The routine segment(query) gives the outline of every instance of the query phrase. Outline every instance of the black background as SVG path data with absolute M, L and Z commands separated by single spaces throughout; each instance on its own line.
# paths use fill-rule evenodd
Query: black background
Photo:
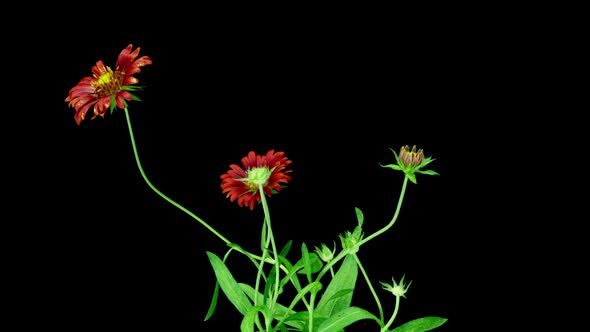
M 249 152 L 284 151 L 293 164 L 292 183 L 281 193 L 269 199 L 276 240 L 280 246 L 293 239 L 295 253 L 303 241 L 310 248 L 334 241 L 339 245 L 338 235 L 356 226 L 355 206 L 364 211 L 366 236 L 392 220 L 404 175 L 379 166 L 395 162 L 391 149 L 415 144 L 436 160 L 430 165 L 440 176 L 418 175 L 418 184 L 409 184 L 398 221 L 392 229 L 364 246 L 358 254 L 382 300 L 386 318 L 393 312 L 394 297 L 382 290 L 379 281 L 390 282 L 392 277 L 413 280 L 394 325 L 425 316 L 440 316 L 450 319 L 439 331 L 456 330 L 468 320 L 464 316 L 481 290 L 473 288 L 480 272 L 473 267 L 486 259 L 472 247 L 484 230 L 473 221 L 490 211 L 473 212 L 478 201 L 471 190 L 484 182 L 467 175 L 465 164 L 474 161 L 471 147 L 486 140 L 473 134 L 486 119 L 495 101 L 484 95 L 481 79 L 495 69 L 484 39 L 490 38 L 486 29 L 472 29 L 478 18 L 423 16 L 420 11 L 388 17 L 377 10 L 368 14 L 350 9 L 346 14 L 245 17 L 220 11 L 170 16 L 163 11 L 159 18 L 139 16 L 62 22 L 39 32 L 48 58 L 35 57 L 52 65 L 41 67 L 51 79 L 43 87 L 45 113 L 50 119 L 32 121 L 46 126 L 42 135 L 32 141 L 37 153 L 28 156 L 36 166 L 26 190 L 16 194 L 28 203 L 21 211 L 27 238 L 18 250 L 30 259 L 18 262 L 26 268 L 20 306 L 36 318 L 22 320 L 23 325 L 42 323 L 65 331 L 118 328 L 131 330 L 200 331 L 237 330 L 241 317 L 222 294 L 214 317 L 204 322 L 215 280 L 206 252 L 224 255 L 226 245 L 193 219 L 155 194 L 143 180 L 135 162 L 123 110 L 77 125 L 65 100 L 70 88 L 90 72 L 97 59 L 113 67 L 120 51 L 131 43 L 154 61 L 136 76 L 145 90 L 137 93 L 144 101 L 130 103 L 129 111 L 142 165 L 152 183 L 169 197 L 201 217 L 230 240 L 256 252 L 262 211 L 238 207 L 222 195 L 219 176 Z M 235 254 L 228 265 L 238 280 L 250 281 L 256 273 L 244 257 Z M 352 303 L 377 314 L 377 306 L 360 278 Z M 376 330 L 375 323 L 363 322 L 346 331 Z M 488 313 L 481 311 L 477 319 L 486 319 Z

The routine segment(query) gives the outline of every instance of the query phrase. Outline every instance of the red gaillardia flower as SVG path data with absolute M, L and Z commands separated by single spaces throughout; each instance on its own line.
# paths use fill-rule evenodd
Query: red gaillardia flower
M 246 206 L 253 210 L 256 203 L 261 201 L 259 189 L 261 184 L 265 195 L 269 196 L 280 191 L 284 187 L 280 184 L 287 184 L 292 178 L 287 174 L 293 170 L 284 170 L 292 161 L 285 157 L 283 152 L 274 152 L 274 150 L 269 150 L 266 155 L 256 155 L 252 150 L 241 161 L 243 168 L 235 164 L 230 164 L 230 170 L 221 176 L 222 181 L 221 185 L 221 189 L 232 202 L 236 200 L 239 206 Z
M 121 51 L 117 60 L 116 67 L 114 71 L 100 60 L 92 68 L 93 77 L 89 76 L 82 78 L 78 84 L 69 90 L 69 94 L 65 101 L 70 103 L 67 106 L 72 107 L 76 110 L 74 118 L 78 126 L 84 118 L 90 107 L 94 106 L 94 114 L 92 120 L 98 116 L 104 117 L 106 110 L 110 108 L 111 112 L 117 107 L 123 109 L 127 107 L 127 101 L 136 100 L 141 100 L 130 92 L 142 89 L 138 86 L 133 86 L 139 82 L 133 75 L 141 72 L 141 67 L 152 64 L 151 59 L 147 56 L 137 57 L 140 51 L 139 47 L 132 51 L 133 46 L 130 43 L 126 48 Z

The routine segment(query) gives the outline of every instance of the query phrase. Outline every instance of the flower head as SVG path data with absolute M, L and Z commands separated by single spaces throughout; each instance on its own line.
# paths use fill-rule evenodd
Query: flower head
M 392 149 L 391 149 L 395 156 L 397 164 L 382 165 L 382 167 L 388 167 L 397 170 L 403 171 L 408 179 L 414 183 L 418 183 L 414 173 L 419 173 L 429 175 L 439 175 L 434 171 L 421 169 L 435 160 L 430 157 L 425 158 L 422 149 L 416 150 L 415 144 L 410 151 L 409 145 L 406 145 L 401 147 L 399 155 Z
M 261 201 L 260 191 L 259 189 L 261 185 L 265 195 L 270 196 L 274 193 L 280 192 L 284 184 L 288 183 L 292 178 L 286 174 L 292 171 L 284 169 L 292 162 L 288 158 L 284 157 L 284 152 L 274 152 L 274 150 L 269 150 L 266 155 L 257 155 L 251 150 L 246 157 L 241 160 L 242 167 L 235 164 L 230 165 L 230 170 L 221 176 L 222 181 L 221 186 L 222 191 L 232 202 L 236 200 L 239 206 L 246 206 L 253 210 L 256 203 Z
M 405 294 L 409 288 L 412 282 L 411 280 L 407 287 L 404 283 L 405 274 L 401 279 L 399 284 L 398 285 L 392 276 L 393 285 L 392 283 L 391 285 L 386 283 L 380 282 L 385 290 L 389 291 L 394 295 L 397 297 L 405 297 Z
M 359 249 L 359 244 L 362 240 L 364 236 L 363 231 L 361 225 L 356 226 L 352 233 L 350 231 L 346 231 L 343 235 L 339 235 L 343 249 L 348 251 L 350 253 L 357 253 Z
M 140 51 L 139 47 L 132 51 L 133 46 L 130 43 L 126 48 L 121 51 L 117 60 L 115 70 L 107 66 L 100 59 L 92 69 L 93 76 L 88 76 L 81 79 L 77 85 L 70 89 L 69 94 L 65 101 L 70 103 L 67 105 L 75 109 L 74 119 L 79 126 L 84 119 L 87 112 L 93 106 L 93 119 L 99 116 L 104 117 L 106 110 L 110 108 L 111 112 L 117 107 L 123 109 L 127 107 L 127 101 L 136 100 L 141 100 L 129 91 L 141 90 L 141 87 L 134 85 L 139 82 L 133 75 L 141 72 L 141 67 L 152 64 L 151 59 L 147 56 L 137 57 Z
M 330 249 L 326 244 L 322 243 L 321 248 L 317 247 L 315 247 L 315 251 L 322 261 L 329 263 L 334 257 L 334 255 L 336 251 L 336 245 L 334 242 L 334 248 Z

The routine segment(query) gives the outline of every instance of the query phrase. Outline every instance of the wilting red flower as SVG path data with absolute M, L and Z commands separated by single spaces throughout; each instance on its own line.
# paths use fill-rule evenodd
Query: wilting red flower
M 230 165 L 230 170 L 221 176 L 222 181 L 221 186 L 222 191 L 232 202 L 236 200 L 239 206 L 246 206 L 253 210 L 256 203 L 261 201 L 259 189 L 259 184 L 262 184 L 263 189 L 265 196 L 271 196 L 273 192 L 279 192 L 282 188 L 281 184 L 287 184 L 292 178 L 287 174 L 293 170 L 284 170 L 292 161 L 285 157 L 283 152 L 274 152 L 274 150 L 269 150 L 266 155 L 256 155 L 252 150 L 241 161 L 243 168 L 235 164 Z
M 141 100 L 129 92 L 142 89 L 138 86 L 133 86 L 139 82 L 133 75 L 141 72 L 141 67 L 152 64 L 151 59 L 147 56 L 137 57 L 140 51 L 139 47 L 132 51 L 133 46 L 130 43 L 126 48 L 121 51 L 116 63 L 116 67 L 114 71 L 109 67 L 104 65 L 102 60 L 97 61 L 96 65 L 92 67 L 93 77 L 89 76 L 82 78 L 78 84 L 69 90 L 69 94 L 65 101 L 70 103 L 67 106 L 72 107 L 76 110 L 74 118 L 78 126 L 84 118 L 90 107 L 94 106 L 94 113 L 92 120 L 98 116 L 104 117 L 106 110 L 110 108 L 111 112 L 116 107 L 123 109 L 127 107 L 127 101 L 136 100 Z

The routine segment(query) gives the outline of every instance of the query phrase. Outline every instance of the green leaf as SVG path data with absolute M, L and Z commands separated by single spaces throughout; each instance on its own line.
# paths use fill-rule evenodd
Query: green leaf
M 353 255 L 347 255 L 343 261 L 340 267 L 323 294 L 316 308 L 315 312 L 323 316 L 329 317 L 349 307 L 350 307 L 358 273 L 358 267 Z M 349 290 L 351 292 L 343 293 L 344 290 Z M 344 294 L 341 296 L 334 296 L 337 294 Z
M 280 304 L 281 303 L 276 303 L 275 306 L 275 316 L 280 317 L 290 315 L 295 313 L 295 312 Z M 238 284 L 242 290 L 249 298 L 253 300 L 255 291 L 254 288 L 247 284 L 243 283 L 238 283 Z M 258 296 L 260 299 L 263 295 L 259 292 L 258 291 Z
M 419 168 L 422 168 L 426 166 L 436 159 L 430 158 L 432 157 L 428 157 L 426 158 L 425 158 L 419 166 Z
M 343 289 L 336 292 L 336 293 L 331 296 L 329 300 L 334 300 L 339 297 L 343 296 L 349 293 L 353 292 L 353 289 Z
M 265 239 L 267 238 L 266 231 L 267 223 L 264 221 L 266 220 L 265 218 L 262 224 L 261 234 L 260 241 L 260 247 L 261 251 L 264 251 L 265 249 Z
M 384 324 L 375 316 L 366 310 L 361 308 L 355 307 L 349 307 L 333 315 L 324 321 L 322 323 L 319 327 L 318 332 L 328 332 L 337 331 L 354 323 L 360 320 L 366 319 L 370 319 L 375 320 L 381 328 Z
M 309 254 L 307 247 L 303 242 L 301 246 L 301 247 L 303 263 L 304 265 L 304 270 L 306 273 L 308 283 L 312 283 L 311 270 L 311 262 Z
M 390 149 L 394 154 L 396 161 L 398 165 L 402 165 L 403 164 L 400 159 L 398 155 L 394 149 L 390 148 Z
M 323 266 L 323 264 L 321 260 L 316 253 L 312 252 L 313 253 L 309 253 L 310 264 L 311 270 L 310 272 L 313 273 L 320 271 Z M 307 274 L 307 270 L 304 263 L 302 258 L 296 263 L 294 267 L 297 269 L 303 268 L 296 273 L 303 274 Z
M 254 332 L 254 329 L 256 317 L 259 312 L 263 313 L 263 314 L 266 318 L 269 315 L 267 306 L 262 305 L 258 305 L 251 308 L 250 309 L 244 316 L 241 323 L 240 328 L 241 328 L 241 332 Z
M 419 170 L 414 171 L 422 174 L 431 175 L 439 175 L 438 173 L 432 170 L 423 170 L 425 171 Z
M 264 296 L 263 298 L 266 299 L 269 292 L 272 288 L 276 282 L 276 265 L 273 265 L 268 275 L 268 279 L 263 275 L 266 282 Z M 291 239 L 281 250 L 279 254 L 278 261 L 287 267 L 288 270 L 292 266 L 286 258 L 286 256 L 290 250 L 292 242 Z M 278 293 L 281 294 L 284 289 L 284 285 L 289 281 L 284 278 L 279 281 Z
M 307 311 L 302 311 L 300 312 L 296 312 L 285 319 L 285 323 L 293 324 L 294 323 L 300 324 L 301 328 L 300 331 L 304 331 L 303 328 L 305 324 L 309 321 L 309 312 Z
M 143 90 L 144 87 L 143 86 L 131 85 L 125 85 L 120 88 L 121 90 L 130 91 L 139 91 Z
M 355 207 L 356 217 L 357 215 L 358 226 L 361 227 L 362 227 L 364 221 L 364 217 L 362 212 L 359 208 Z
M 392 332 L 421 332 L 428 331 L 440 326 L 445 323 L 448 319 L 440 317 L 432 316 L 420 318 L 408 322 L 392 330 Z
M 282 288 L 290 281 L 292 282 L 294 286 L 298 289 L 302 288 L 301 287 L 297 278 L 296 274 L 296 270 L 292 265 L 285 257 L 281 256 L 279 256 L 279 260 L 282 265 L 286 267 L 287 271 L 288 271 L 281 281 L 280 283 L 280 287 Z
M 299 329 L 301 332 L 303 328 L 303 323 L 298 321 L 295 317 L 299 314 L 292 309 L 309 291 L 316 292 L 321 288 L 321 284 L 318 282 L 313 282 L 301 290 L 297 294 L 292 301 L 289 307 L 284 306 L 279 303 L 275 303 L 274 309 L 273 318 L 279 320 L 284 320 L 285 324 L 292 326 Z M 239 285 L 245 293 L 252 299 L 254 298 L 255 290 L 250 286 L 241 282 Z M 258 296 L 261 296 L 260 292 L 258 292 Z
M 406 175 L 409 179 L 409 180 L 415 184 L 417 184 L 417 181 L 414 173 L 412 172 L 407 172 L 405 173 Z
M 289 252 L 293 241 L 291 240 L 289 240 L 281 250 L 279 254 L 280 256 L 285 257 L 287 256 L 288 252 Z
M 309 319 L 304 322 L 306 323 L 302 331 L 317 331 L 320 325 L 327 319 L 326 317 L 318 316 L 314 315 L 313 324 L 313 328 L 311 329 L 309 329 Z M 333 332 L 341 332 L 339 331 L 330 331 Z
M 218 299 L 219 287 L 219 283 L 216 281 L 212 298 L 208 311 L 204 319 L 204 321 L 207 321 L 213 314 L 215 310 Z
M 110 96 L 110 111 L 112 115 L 114 108 L 115 110 L 116 105 L 115 96 L 117 96 L 113 94 L 113 95 Z
M 402 169 L 399 165 L 393 164 L 390 164 L 386 165 L 380 165 L 381 167 L 386 168 L 390 168 L 396 170 L 402 170 Z
M 289 332 L 289 330 L 286 325 L 287 324 L 279 324 L 278 328 L 280 328 L 280 331 L 283 332 Z
M 215 273 L 218 282 L 222 290 L 230 301 L 243 316 L 252 308 L 252 304 L 242 290 L 226 266 L 218 256 L 210 252 L 206 252 L 210 261 Z

